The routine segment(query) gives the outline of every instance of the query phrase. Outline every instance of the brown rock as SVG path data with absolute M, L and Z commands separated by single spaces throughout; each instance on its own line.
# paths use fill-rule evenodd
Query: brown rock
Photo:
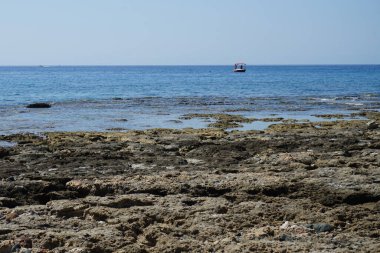
M 5 240 L 0 242 L 0 253 L 11 253 L 11 249 L 12 249 L 14 242 L 11 240 Z

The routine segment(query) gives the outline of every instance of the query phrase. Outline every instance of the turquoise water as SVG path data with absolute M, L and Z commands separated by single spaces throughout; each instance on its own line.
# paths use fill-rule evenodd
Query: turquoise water
M 203 127 L 208 124 L 200 120 L 177 120 L 185 113 L 215 113 L 224 112 L 241 114 L 250 117 L 269 117 L 274 115 L 292 118 L 312 118 L 312 114 L 337 113 L 350 113 L 365 109 L 380 110 L 380 65 L 367 65 L 341 66 L 334 66 L 248 66 L 247 73 L 232 73 L 232 66 L 143 66 L 53 67 L 0 67 L 0 133 L 56 131 L 76 131 L 80 130 L 103 131 L 113 128 L 128 129 L 142 129 L 156 127 Z M 53 108 L 45 109 L 27 109 L 26 105 L 35 102 L 50 102 Z M 245 128 L 254 128 L 259 126 L 252 125 Z

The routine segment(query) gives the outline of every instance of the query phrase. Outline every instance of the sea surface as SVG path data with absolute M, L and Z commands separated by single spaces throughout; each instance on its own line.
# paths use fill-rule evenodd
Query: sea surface
M 180 117 L 189 113 L 226 113 L 237 114 L 255 118 L 280 117 L 296 119 L 323 120 L 312 115 L 321 114 L 349 114 L 365 110 L 380 110 L 380 65 L 325 65 L 323 66 L 247 66 L 247 73 L 232 73 L 232 66 L 44 66 L 22 67 L 0 67 L 0 134 L 9 134 L 23 132 L 68 131 L 105 131 L 156 128 L 199 128 L 207 126 L 209 120 L 199 119 L 184 120 Z M 251 124 L 245 124 L 242 129 L 262 129 L 273 123 L 256 121 Z M 47 102 L 52 104 L 52 108 L 42 109 L 27 109 L 26 105 L 37 102 Z

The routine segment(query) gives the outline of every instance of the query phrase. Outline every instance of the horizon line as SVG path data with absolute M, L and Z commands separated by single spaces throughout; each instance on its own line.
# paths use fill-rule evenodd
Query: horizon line
M 234 64 L 44 64 L 22 65 L 0 65 L 0 67 L 152 67 L 156 66 L 158 67 L 163 66 L 161 67 L 187 66 L 233 66 Z M 317 64 L 256 64 L 246 63 L 247 66 L 361 66 L 376 65 L 380 65 L 380 63 L 355 63 L 351 64 L 347 63 L 339 63 Z

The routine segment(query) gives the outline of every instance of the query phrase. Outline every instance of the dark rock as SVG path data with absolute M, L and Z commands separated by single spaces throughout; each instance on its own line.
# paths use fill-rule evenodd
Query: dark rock
M 279 235 L 277 239 L 280 241 L 292 241 L 292 237 L 288 235 L 284 234 L 280 234 L 282 235 Z
M 42 247 L 47 249 L 51 250 L 60 246 L 63 245 L 62 239 L 60 238 L 55 237 L 54 235 L 46 235 L 43 239 L 41 243 Z
M 17 244 L 12 247 L 10 252 L 13 253 L 14 252 L 18 252 L 21 248 L 22 247 L 18 244 Z
M 4 197 L 0 197 L 0 207 L 4 207 L 13 208 L 17 206 L 18 204 L 18 203 L 15 199 L 11 198 Z
M 365 125 L 367 125 L 367 129 L 372 130 L 379 128 L 379 126 L 377 122 L 373 120 L 371 121 L 370 121 Z
M 128 120 L 129 119 L 122 118 L 121 119 L 117 119 L 114 121 L 121 122 L 127 122 Z
M 368 193 L 366 192 L 357 192 L 349 195 L 343 200 L 343 202 L 352 205 L 356 205 L 373 202 L 376 202 L 380 200 L 380 195 Z
M 308 228 L 313 229 L 316 233 L 327 232 L 331 231 L 335 228 L 332 225 L 324 223 L 317 223 L 315 224 L 309 224 L 305 226 Z
M 25 236 L 22 236 L 17 240 L 20 246 L 24 248 L 31 248 L 33 247 L 32 242 L 32 241 L 29 237 Z
M 51 106 L 50 104 L 46 103 L 34 103 L 30 104 L 26 107 L 29 108 L 50 108 Z
M 4 148 L 0 147 L 0 159 L 5 157 L 9 155 L 9 150 Z
M 13 176 L 11 176 L 7 178 L 6 181 L 11 182 L 15 181 L 15 177 Z

